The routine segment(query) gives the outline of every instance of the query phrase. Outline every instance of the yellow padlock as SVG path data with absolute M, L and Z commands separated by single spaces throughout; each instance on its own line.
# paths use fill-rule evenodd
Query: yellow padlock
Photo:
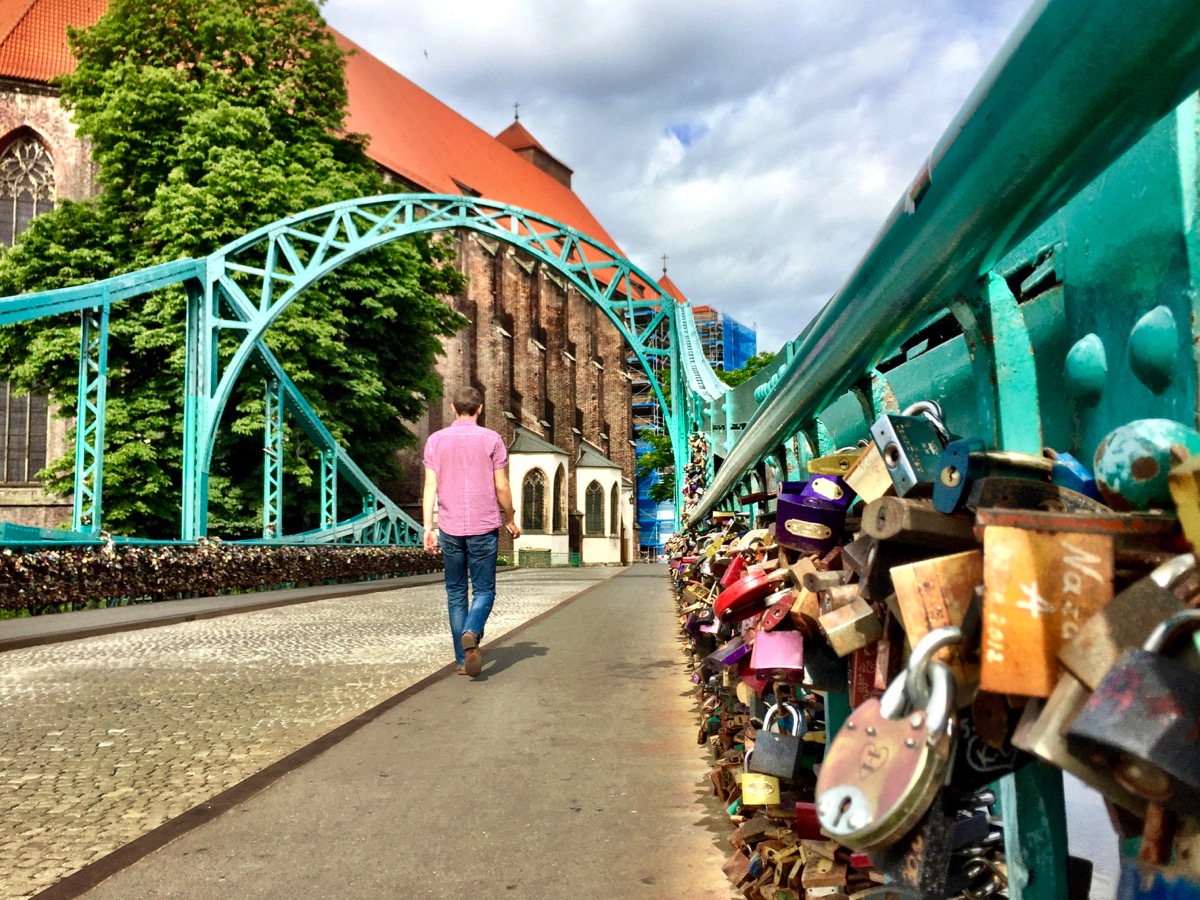
M 779 779 L 775 776 L 752 772 L 748 770 L 749 761 L 753 752 L 752 748 L 745 753 L 744 762 L 745 769 L 741 777 L 742 799 L 743 805 L 778 805 L 781 801 L 780 786 Z

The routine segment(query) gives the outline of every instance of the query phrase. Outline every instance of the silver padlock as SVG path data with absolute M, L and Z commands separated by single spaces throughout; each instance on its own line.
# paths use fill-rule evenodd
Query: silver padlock
M 817 814 L 823 829 L 839 843 L 851 849 L 869 851 L 891 846 L 901 840 L 922 817 L 947 779 L 954 751 L 956 681 L 948 666 L 932 657 L 940 648 L 962 641 L 961 631 L 953 626 L 933 630 L 914 647 L 906 670 L 893 681 L 881 699 L 869 699 L 854 710 L 826 752 L 816 787 Z
M 941 466 L 941 457 L 951 437 L 944 423 L 944 418 L 940 405 L 934 401 L 926 400 L 910 405 L 899 416 L 887 414 L 880 416 L 871 427 L 871 434 L 891 478 L 897 495 L 903 497 L 919 484 L 933 484 L 937 480 Z

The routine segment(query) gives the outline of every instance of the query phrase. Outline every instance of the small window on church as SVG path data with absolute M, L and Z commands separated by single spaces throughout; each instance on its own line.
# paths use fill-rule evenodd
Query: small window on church
M 534 468 L 525 476 L 522 487 L 522 494 L 521 527 L 524 532 L 545 532 L 545 500 L 546 478 L 544 473 L 540 469 Z
M 614 536 L 618 535 L 620 530 L 619 517 L 620 513 L 619 504 L 619 494 L 617 485 L 615 484 L 611 487 L 610 508 L 610 533 Z
M 31 135 L 23 134 L 12 140 L 0 155 L 0 242 L 11 247 L 34 217 L 54 208 L 55 187 L 54 164 L 42 144 Z
M 585 534 L 590 535 L 600 536 L 604 535 L 604 491 L 598 482 L 592 481 L 585 490 Z

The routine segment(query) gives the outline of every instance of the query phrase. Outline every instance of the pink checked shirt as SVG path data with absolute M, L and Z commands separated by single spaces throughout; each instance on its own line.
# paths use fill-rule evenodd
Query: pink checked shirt
M 499 528 L 504 523 L 495 489 L 494 471 L 505 467 L 509 459 L 500 434 L 469 419 L 456 419 L 451 425 L 430 435 L 424 449 L 424 465 L 434 471 L 437 477 L 438 524 L 439 530 L 458 537 L 484 534 Z

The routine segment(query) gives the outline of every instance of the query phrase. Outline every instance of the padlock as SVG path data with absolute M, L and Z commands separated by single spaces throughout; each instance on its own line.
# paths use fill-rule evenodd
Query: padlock
M 1107 799 L 1138 816 L 1145 815 L 1146 801 L 1121 786 L 1107 767 L 1095 766 L 1070 753 L 1066 741 L 1066 729 L 1087 702 L 1090 692 L 1082 683 L 1068 672 L 1064 672 L 1047 700 L 1033 698 L 1027 702 L 1012 738 L 1013 745 L 1071 774 L 1103 794 Z
M 884 497 L 868 504 L 862 513 L 862 530 L 868 535 L 880 541 L 914 545 L 931 550 L 954 552 L 977 547 L 973 520 L 965 514 L 946 515 L 938 512 L 928 503 L 912 499 Z
M 1094 475 L 1075 457 L 1070 453 L 1044 448 L 1043 455 L 1052 462 L 1051 481 L 1055 484 L 1084 495 L 1098 502 L 1102 500 Z
M 1179 813 L 1194 811 L 1200 803 L 1200 694 L 1200 673 L 1167 655 L 1186 639 L 1190 644 L 1200 627 L 1200 610 L 1186 610 L 1170 617 L 1156 628 L 1142 649 L 1127 651 L 1109 671 L 1067 731 L 1067 746 L 1072 752 L 1096 765 L 1110 766 L 1117 780 L 1131 792 Z
M 841 542 L 850 494 L 848 487 L 843 490 L 832 477 L 817 476 L 816 481 L 828 486 L 827 494 L 840 496 L 838 500 L 829 500 L 811 490 L 812 482 L 785 482 L 781 485 L 776 505 L 776 539 L 780 545 L 797 552 L 824 554 Z
M 1033 455 L 999 451 L 988 451 L 980 439 L 972 438 L 951 441 L 944 450 L 938 464 L 938 473 L 933 488 L 933 504 L 938 511 L 949 514 L 967 507 L 972 486 L 983 479 L 991 477 L 1020 478 L 1046 482 L 1052 477 L 1053 463 L 1043 455 Z
M 845 476 L 859 457 L 861 453 L 861 448 L 851 447 L 839 450 L 835 453 L 809 460 L 806 464 L 806 469 L 810 474 L 823 475 Z
M 869 700 L 853 711 L 827 750 L 817 782 L 816 801 L 822 827 L 840 843 L 852 849 L 870 850 L 888 846 L 900 840 L 924 814 L 944 781 L 953 754 L 955 682 L 948 667 L 931 657 L 944 645 L 961 640 L 959 629 L 948 627 L 932 632 L 913 649 L 906 671 L 893 682 L 881 700 Z
M 746 751 L 744 758 L 744 769 L 741 778 L 742 804 L 747 805 L 776 805 L 780 803 L 781 799 L 779 778 L 773 775 L 756 772 L 750 769 L 752 759 L 754 752 L 753 748 Z
M 720 593 L 714 603 L 715 614 L 724 622 L 734 622 L 754 616 L 763 611 L 765 599 L 778 589 L 778 585 L 783 579 L 783 573 L 769 573 L 751 566 L 742 578 Z
M 1058 655 L 1059 662 L 1089 690 L 1093 691 L 1124 652 L 1143 645 L 1157 625 L 1183 609 L 1183 605 L 1171 589 L 1194 571 L 1195 560 L 1193 554 L 1185 554 L 1168 561 L 1115 596 L 1103 609 L 1092 615 L 1060 649 Z
M 995 693 L 1048 698 L 1061 671 L 1056 654 L 1087 619 L 1110 601 L 1113 587 L 1113 540 L 1110 535 L 1082 533 L 1046 533 L 1018 528 L 987 525 L 984 529 L 984 591 L 980 688 Z
M 729 587 L 742 577 L 745 573 L 748 564 L 744 556 L 739 554 L 732 556 L 721 577 L 720 582 L 721 587 Z
M 791 630 L 775 630 L 771 631 L 757 631 L 754 638 L 750 667 L 755 674 L 773 681 L 798 684 L 802 682 L 804 677 L 804 646 L 802 632 Z
M 867 601 L 859 597 L 844 605 L 821 615 L 818 619 L 818 623 L 830 646 L 839 657 L 845 657 L 880 639 L 884 633 L 882 623 L 871 606 Z
M 755 734 L 754 761 L 747 763 L 748 771 L 771 775 L 784 780 L 793 781 L 800 779 L 805 771 L 821 760 L 821 746 L 803 740 L 808 725 L 801 712 L 792 704 L 784 704 L 782 708 L 788 713 L 792 724 L 789 734 L 772 730 L 781 709 L 780 704 L 772 704 L 763 719 L 763 727 Z
M 911 643 L 915 644 L 931 631 L 944 626 L 963 627 L 969 609 L 975 601 L 976 590 L 983 581 L 984 560 L 982 551 L 975 550 L 947 556 L 933 558 L 892 568 L 891 575 L 905 633 Z M 957 645 L 940 650 L 938 658 L 950 666 L 961 692 L 973 688 L 979 679 L 979 664 L 964 662 Z M 969 702 L 969 697 L 960 697 L 959 706 Z
M 827 641 L 819 637 L 805 637 L 805 673 L 803 685 L 804 689 L 834 693 L 845 693 L 848 689 L 847 660 L 837 655 Z
M 787 588 L 770 595 L 765 601 L 766 609 L 756 620 L 756 630 L 761 631 L 772 631 L 778 628 L 786 621 L 790 623 L 790 612 L 799 593 L 793 589 Z
M 878 446 L 873 443 L 861 452 L 844 477 L 845 482 L 866 504 L 895 491 L 891 475 Z
M 871 435 L 880 452 L 898 496 L 903 497 L 920 484 L 933 485 L 937 480 L 942 453 L 951 439 L 945 427 L 941 407 L 935 401 L 922 401 L 907 408 L 899 415 L 884 414 L 871 426 Z

